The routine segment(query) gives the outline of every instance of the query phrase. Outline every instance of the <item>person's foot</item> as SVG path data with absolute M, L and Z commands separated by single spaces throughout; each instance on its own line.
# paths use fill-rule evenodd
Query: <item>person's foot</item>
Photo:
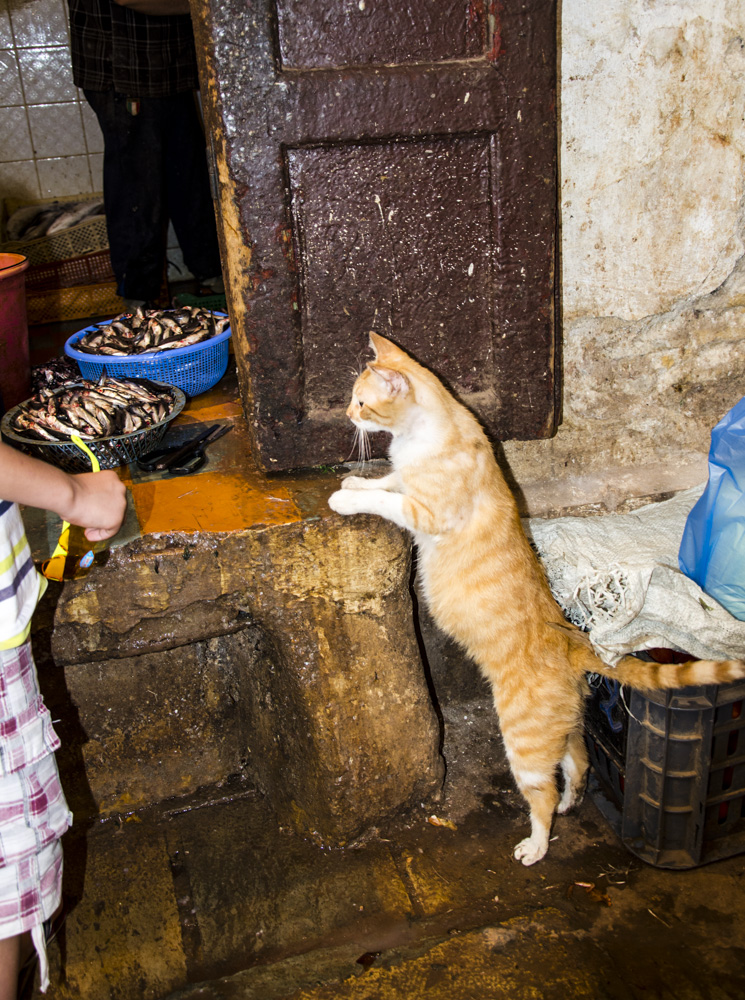
M 124 305 L 123 311 L 129 313 L 134 313 L 138 308 L 145 309 L 149 308 L 148 300 L 132 299 L 127 298 L 123 299 Z
M 225 291 L 224 280 L 221 274 L 210 278 L 200 279 L 198 283 L 200 287 L 200 294 L 224 294 Z

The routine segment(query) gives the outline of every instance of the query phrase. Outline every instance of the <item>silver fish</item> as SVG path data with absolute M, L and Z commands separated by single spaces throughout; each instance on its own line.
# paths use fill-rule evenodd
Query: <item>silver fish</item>
M 46 390 L 22 404 L 13 418 L 12 427 L 17 433 L 30 438 L 49 440 L 61 440 L 77 434 L 84 439 L 93 439 L 128 433 L 157 424 L 167 417 L 175 404 L 171 393 L 149 382 L 144 384 L 132 381 L 112 379 L 105 375 L 96 382 L 82 382 L 53 392 Z
M 143 310 L 139 308 L 132 314 L 125 313 L 85 333 L 73 346 L 84 353 L 113 356 L 146 353 L 192 345 L 220 334 L 230 322 L 227 317 L 215 317 L 211 311 L 195 306 L 186 306 L 176 310 Z

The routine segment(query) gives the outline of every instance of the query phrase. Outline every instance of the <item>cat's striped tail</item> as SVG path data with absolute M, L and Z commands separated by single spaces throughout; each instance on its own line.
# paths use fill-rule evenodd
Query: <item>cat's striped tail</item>
M 641 690 L 658 690 L 710 684 L 721 684 L 745 678 L 745 663 L 741 660 L 691 660 L 679 664 L 650 662 L 631 656 L 625 656 L 613 667 L 601 662 L 603 669 L 594 671 L 614 679 L 626 686 Z
M 615 666 L 608 665 L 597 656 L 587 635 L 569 624 L 551 622 L 550 627 L 567 635 L 570 640 L 572 651 L 571 658 L 574 666 L 586 672 L 600 674 L 632 688 L 651 691 L 709 684 L 721 684 L 745 678 L 745 660 L 691 660 L 680 663 L 661 663 L 644 660 L 630 655 L 622 657 Z

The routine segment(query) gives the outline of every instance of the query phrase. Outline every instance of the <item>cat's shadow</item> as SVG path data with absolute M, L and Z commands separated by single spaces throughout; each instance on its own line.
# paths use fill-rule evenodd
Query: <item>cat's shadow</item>
M 515 499 L 521 517 L 527 517 L 527 503 L 524 492 L 514 476 L 505 455 L 503 446 L 500 441 L 494 441 L 485 431 L 494 451 L 495 457 L 500 470 Z

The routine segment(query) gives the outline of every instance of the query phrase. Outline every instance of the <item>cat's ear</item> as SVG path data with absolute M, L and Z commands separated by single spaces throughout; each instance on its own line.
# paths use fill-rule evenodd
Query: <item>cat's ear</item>
M 376 360 L 384 363 L 404 356 L 402 351 L 391 341 L 374 331 L 369 331 L 369 340 L 371 349 L 375 352 Z
M 368 363 L 368 368 L 382 381 L 389 396 L 405 397 L 410 390 L 410 384 L 406 376 L 396 368 L 387 366 L 391 364 L 395 365 L 397 360 L 404 355 L 395 344 L 377 333 L 369 331 L 370 345 L 376 356 L 375 361 Z
M 377 360 L 380 354 L 384 353 L 385 347 L 388 343 L 388 341 L 376 332 L 371 330 L 369 333 L 369 346 L 373 351 Z
M 389 396 L 398 396 L 403 397 L 408 394 L 410 387 L 410 383 L 404 374 L 399 371 L 380 365 L 376 362 L 372 362 L 366 367 L 382 381 Z

